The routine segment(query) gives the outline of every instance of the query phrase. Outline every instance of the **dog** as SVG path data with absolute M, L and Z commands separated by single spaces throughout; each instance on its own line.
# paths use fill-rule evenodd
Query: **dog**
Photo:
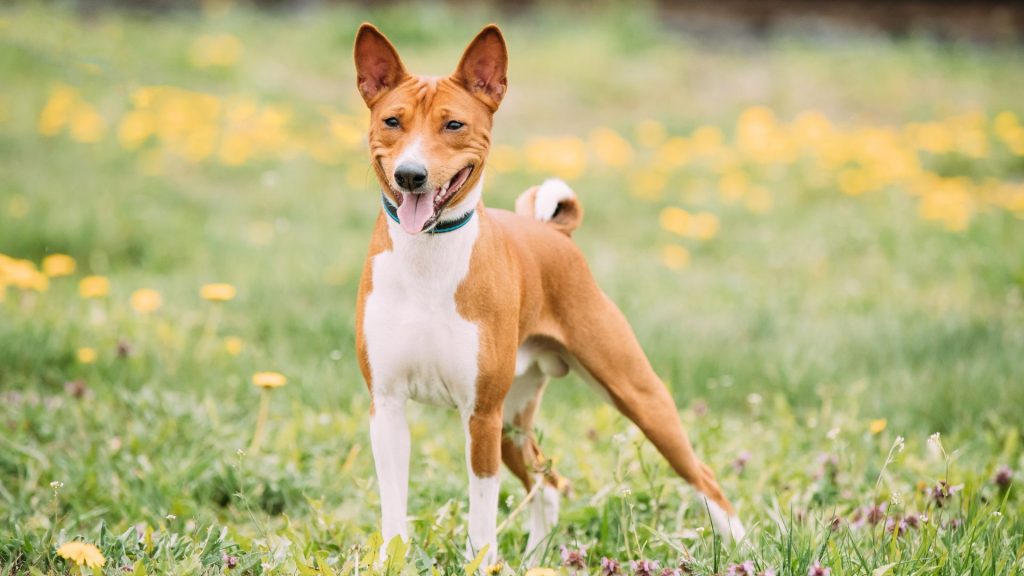
M 405 409 L 408 400 L 457 408 L 464 424 L 469 485 L 468 551 L 473 558 L 482 552 L 488 565 L 496 561 L 499 471 L 502 461 L 532 494 L 526 555 L 539 550 L 557 520 L 562 479 L 545 462 L 533 434 L 533 423 L 547 380 L 575 372 L 638 426 L 680 476 L 697 490 L 717 532 L 726 540 L 743 538 L 744 529 L 709 468 L 697 457 L 682 426 L 671 393 L 654 372 L 624 315 L 597 285 L 582 254 L 570 237 L 582 220 L 583 209 L 575 193 L 563 181 L 549 180 L 518 197 L 515 213 L 483 207 L 484 170 L 491 141 L 492 119 L 507 92 L 508 49 L 497 25 L 485 26 L 466 48 L 454 73 L 443 78 L 408 74 L 393 44 L 374 25 L 362 24 L 355 39 L 354 54 L 358 90 L 370 111 L 369 153 L 381 192 L 382 208 L 376 220 L 358 291 L 355 352 L 371 396 L 370 433 L 380 496 L 384 547 L 397 535 L 406 541 L 410 438 Z

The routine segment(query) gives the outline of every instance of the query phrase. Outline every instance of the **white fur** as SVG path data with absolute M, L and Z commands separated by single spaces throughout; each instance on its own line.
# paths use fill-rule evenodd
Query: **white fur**
M 534 205 L 535 209 L 535 219 L 542 221 L 549 221 L 554 215 L 559 203 L 576 197 L 574 191 L 563 181 L 559 179 L 548 179 L 542 183 L 537 192 Z
M 699 494 L 701 504 L 705 506 L 711 517 L 712 525 L 719 536 L 727 543 L 741 541 L 745 536 L 745 530 L 742 523 L 736 515 L 731 516 L 715 502 L 702 494 Z
M 376 255 L 371 264 L 372 290 L 367 298 L 364 314 L 364 334 L 373 387 L 374 414 L 371 418 L 371 435 L 381 497 L 383 548 L 396 535 L 407 538 L 406 518 L 408 486 L 409 435 L 404 406 L 406 399 L 457 408 L 467 419 L 475 407 L 479 336 L 478 326 L 459 315 L 455 300 L 456 291 L 468 272 L 473 246 L 479 234 L 479 218 L 474 218 L 460 229 L 444 234 L 407 234 L 395 221 L 386 221 L 393 249 Z M 477 478 L 470 472 L 470 544 L 478 549 L 490 543 L 489 559 L 496 557 L 496 527 L 498 478 Z M 479 202 L 482 184 L 478 184 L 461 204 L 446 210 L 446 216 L 464 214 Z
M 468 272 L 472 249 L 479 232 L 479 219 L 473 218 L 463 228 L 444 234 L 408 234 L 395 222 L 387 220 L 393 250 L 375 255 L 372 265 L 372 289 L 365 303 L 364 332 L 375 397 L 398 396 L 432 404 L 455 407 L 464 413 L 474 407 L 479 343 L 478 327 L 458 314 L 455 299 L 456 290 Z
M 541 548 L 554 526 L 558 520 L 560 495 L 558 489 L 545 483 L 542 475 L 537 475 L 534 481 L 542 484 L 530 504 L 531 511 L 529 536 L 526 548 L 527 558 L 535 557 L 541 552 Z
M 377 475 L 382 514 L 383 551 L 395 536 L 401 536 L 403 540 L 407 540 L 407 502 L 410 444 L 410 436 L 405 411 L 405 399 L 401 397 L 375 395 L 374 404 L 374 411 L 370 421 L 371 442 Z
M 537 395 L 547 382 L 549 376 L 560 377 L 565 376 L 568 372 L 568 366 L 562 358 L 555 351 L 547 349 L 532 340 L 526 340 L 517 351 L 516 362 L 516 376 L 504 400 L 503 413 L 503 420 L 505 424 L 512 423 L 515 417 L 522 412 Z
M 470 443 L 467 437 L 467 466 L 469 470 L 469 490 L 468 555 L 472 560 L 486 545 L 487 549 L 482 565 L 487 566 L 494 564 L 497 559 L 497 519 L 499 488 L 500 483 L 498 475 L 487 477 L 479 477 L 474 474 L 468 461 L 468 448 Z
M 427 167 L 427 161 L 422 148 L 422 138 L 417 137 L 405 147 L 395 160 L 394 165 L 396 168 L 407 162 L 421 165 Z

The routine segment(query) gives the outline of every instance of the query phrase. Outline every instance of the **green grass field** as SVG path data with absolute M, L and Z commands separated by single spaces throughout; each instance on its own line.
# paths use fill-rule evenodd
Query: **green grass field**
M 488 206 L 510 208 L 517 192 L 554 174 L 569 179 L 588 211 L 577 236 L 600 283 L 628 315 L 658 374 L 670 385 L 698 451 L 713 468 L 750 529 L 747 541 L 723 547 L 687 485 L 675 477 L 637 430 L 574 377 L 551 383 L 539 424 L 543 449 L 574 486 L 541 567 L 598 575 L 603 556 L 621 561 L 623 573 L 774 574 L 1018 574 L 1024 572 L 1024 501 L 1015 482 L 1024 467 L 1024 124 L 1024 60 L 1019 47 L 956 45 L 855 36 L 698 39 L 658 27 L 656 13 L 638 8 L 549 9 L 513 17 L 460 8 L 398 6 L 371 13 L 352 8 L 273 13 L 216 7 L 203 14 L 102 13 L 86 18 L 64 9 L 17 3 L 0 8 L 0 320 L 0 574 L 78 573 L 56 550 L 70 540 L 98 545 L 106 574 L 464 574 L 467 500 L 461 425 L 455 413 L 413 407 L 412 540 L 404 560 L 375 568 L 378 499 L 367 429 L 369 399 L 354 359 L 353 313 L 357 282 L 380 198 L 364 149 L 365 114 L 355 89 L 350 46 L 359 21 L 372 20 L 395 41 L 412 71 L 450 73 L 467 41 L 489 20 L 501 22 L 511 48 L 510 93 L 498 115 L 485 196 Z M 499 534 L 502 574 L 520 573 L 526 530 L 519 514 Z M 503 471 L 500 523 L 519 505 L 525 491 Z M 260 391 L 252 375 L 269 370 L 288 377 L 285 387 Z M 227 302 L 203 299 L 202 286 L 229 283 L 238 294 Z M 586 548 L 586 569 L 563 565 L 560 547 Z M 270 410 L 258 427 L 261 398 Z M 630 561 L 658 561 L 657 571 Z

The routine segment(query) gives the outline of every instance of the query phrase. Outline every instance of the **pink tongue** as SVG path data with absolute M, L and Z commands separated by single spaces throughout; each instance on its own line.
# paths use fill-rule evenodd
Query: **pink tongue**
M 425 194 L 415 194 L 403 193 L 403 200 L 401 204 L 398 208 L 398 215 L 400 224 L 405 231 L 410 234 L 416 234 L 422 231 L 425 224 L 433 214 L 434 210 L 433 203 L 433 194 L 429 193 Z

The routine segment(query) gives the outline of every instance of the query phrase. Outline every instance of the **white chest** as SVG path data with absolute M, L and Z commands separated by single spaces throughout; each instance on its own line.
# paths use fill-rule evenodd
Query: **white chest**
M 392 222 L 388 222 L 393 250 L 375 255 L 372 265 L 372 288 L 365 305 L 363 327 L 375 397 L 398 397 L 467 410 L 474 406 L 479 344 L 478 327 L 459 315 L 455 299 L 456 291 L 468 272 L 472 248 L 479 231 L 479 220 L 475 218 L 454 233 L 409 235 Z

